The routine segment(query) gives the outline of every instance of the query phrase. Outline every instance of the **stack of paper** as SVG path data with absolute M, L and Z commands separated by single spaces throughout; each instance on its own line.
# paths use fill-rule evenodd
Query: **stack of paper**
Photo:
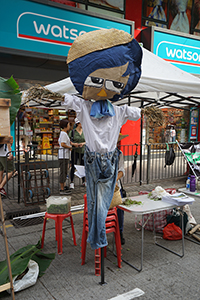
M 188 196 L 183 193 L 176 193 L 172 195 L 166 195 L 162 197 L 162 201 L 169 203 L 174 204 L 178 206 L 183 206 L 187 204 L 191 204 L 195 201 L 194 198 L 192 198 Z
M 76 172 L 74 174 L 80 178 L 85 177 L 85 167 L 81 165 L 74 165 L 76 170 Z

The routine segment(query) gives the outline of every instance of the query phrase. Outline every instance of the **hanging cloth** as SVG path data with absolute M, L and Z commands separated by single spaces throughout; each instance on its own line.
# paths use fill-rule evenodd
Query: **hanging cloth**
M 188 18 L 186 12 L 186 11 L 188 0 L 174 0 L 177 7 L 177 14 L 173 20 L 173 21 L 170 28 L 172 30 L 188 33 L 189 33 L 189 23 Z
M 110 101 L 106 100 L 101 100 L 94 102 L 92 105 L 90 113 L 90 116 L 96 118 L 101 118 L 105 116 L 111 116 L 109 117 L 115 116 L 115 113 L 114 108 Z
M 151 18 L 167 22 L 164 10 L 162 6 L 162 0 L 154 0 L 152 6 L 154 6 L 153 10 L 152 11 L 148 17 Z M 146 26 L 153 26 L 153 25 L 158 27 L 167 28 L 167 26 L 163 24 L 152 21 L 147 20 L 145 23 Z

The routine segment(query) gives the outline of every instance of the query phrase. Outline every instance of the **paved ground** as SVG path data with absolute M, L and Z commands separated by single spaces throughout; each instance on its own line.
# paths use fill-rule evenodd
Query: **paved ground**
M 54 237 L 55 228 L 52 219 L 47 222 L 44 250 L 45 253 L 56 253 L 56 257 L 44 275 L 39 279 L 35 285 L 25 290 L 15 294 L 15 299 L 24 300 L 30 299 L 31 300 L 54 299 L 58 300 L 67 299 L 73 300 L 88 299 L 97 299 L 106 300 L 137 288 L 141 289 L 145 294 L 137 298 L 143 300 L 167 299 L 176 300 L 182 299 L 189 300 L 200 300 L 199 272 L 199 265 L 200 245 L 185 239 L 185 256 L 181 258 L 155 245 L 152 232 L 145 231 L 144 256 L 143 270 L 138 272 L 123 262 L 121 270 L 117 266 L 117 259 L 112 252 L 112 234 L 107 235 L 109 244 L 105 261 L 105 280 L 107 284 L 100 286 L 101 277 L 95 276 L 94 261 L 94 253 L 88 244 L 87 249 L 86 264 L 81 267 L 81 249 L 82 221 L 83 215 L 81 211 L 73 215 L 78 246 L 73 245 L 71 230 L 69 223 L 66 219 L 63 224 L 63 255 L 57 255 L 57 246 Z M 42 224 L 20 228 L 15 228 L 8 219 L 6 222 L 9 250 L 11 254 L 20 248 L 29 244 L 36 244 L 40 238 L 42 231 Z M 134 225 L 135 219 L 130 213 L 125 213 L 125 223 L 124 234 L 126 242 L 122 249 L 123 258 L 136 265 L 139 266 L 140 262 L 140 253 L 141 231 L 136 231 Z M 125 186 L 129 196 L 138 194 L 138 190 L 152 190 L 155 186 L 159 185 L 165 188 L 170 187 L 180 188 L 185 186 L 185 179 L 171 181 L 157 182 L 150 185 L 136 186 Z M 199 197 L 195 197 L 195 202 L 190 208 L 197 222 L 200 223 L 200 201 Z M 172 241 L 160 240 L 160 242 L 180 252 L 181 250 L 181 241 Z M 72 197 L 72 203 L 77 204 L 81 204 L 83 195 L 85 191 L 79 192 L 74 191 Z M 6 259 L 3 238 L 0 234 L 0 260 Z M 3 299 L 9 299 L 12 297 L 7 294 Z

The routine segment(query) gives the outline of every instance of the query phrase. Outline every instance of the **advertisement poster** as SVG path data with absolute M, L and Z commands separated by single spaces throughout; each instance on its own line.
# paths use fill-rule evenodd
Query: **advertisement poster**
M 192 108 L 190 112 L 190 129 L 189 140 L 195 140 L 196 142 L 198 135 L 198 125 L 199 113 L 199 109 Z

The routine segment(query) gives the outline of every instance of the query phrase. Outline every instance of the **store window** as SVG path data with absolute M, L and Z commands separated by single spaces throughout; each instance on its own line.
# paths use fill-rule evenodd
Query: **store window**
M 82 0 L 76 1 L 70 0 L 72 1 L 62 0 L 49 0 L 51 1 L 64 4 L 67 5 L 85 10 L 92 12 L 99 13 L 105 15 L 122 18 L 125 18 L 125 0 L 106 0 L 108 1 L 102 0 Z
M 142 26 L 155 26 L 169 29 L 181 32 L 193 34 L 200 35 L 200 0 L 143 0 L 142 21 Z

